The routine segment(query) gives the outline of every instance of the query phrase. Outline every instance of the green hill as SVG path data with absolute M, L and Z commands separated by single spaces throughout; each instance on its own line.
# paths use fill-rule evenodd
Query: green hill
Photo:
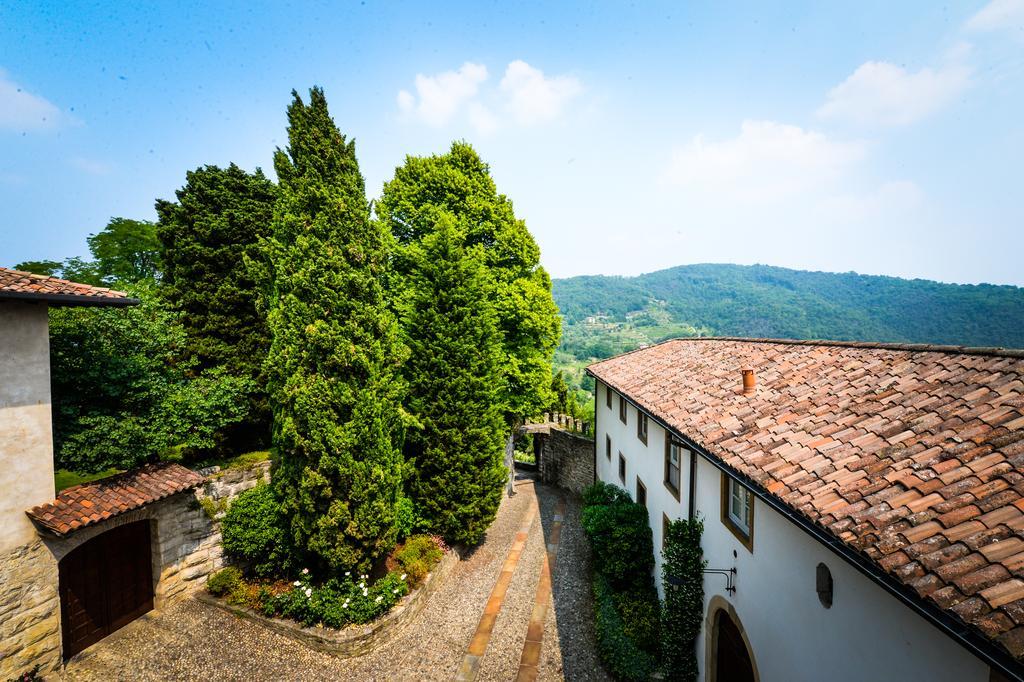
M 680 266 L 634 277 L 584 276 L 553 281 L 554 296 L 563 314 L 563 341 L 555 362 L 579 385 L 584 382 L 578 369 L 588 360 L 605 357 L 666 338 L 697 334 L 706 335 L 931 343 L 982 346 L 1024 347 L 1024 288 L 1010 286 L 945 284 L 932 281 L 842 273 L 809 272 L 759 265 L 700 264 Z

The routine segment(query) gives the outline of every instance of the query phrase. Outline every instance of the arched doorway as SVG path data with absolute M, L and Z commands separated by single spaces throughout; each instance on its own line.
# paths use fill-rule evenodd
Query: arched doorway
M 716 612 L 714 624 L 714 682 L 756 682 L 754 667 L 745 641 L 738 625 L 725 609 L 720 609 Z
M 125 625 L 153 608 L 153 591 L 150 522 L 145 520 L 120 526 L 92 538 L 63 557 L 59 563 L 59 583 L 64 657 L 68 658 Z

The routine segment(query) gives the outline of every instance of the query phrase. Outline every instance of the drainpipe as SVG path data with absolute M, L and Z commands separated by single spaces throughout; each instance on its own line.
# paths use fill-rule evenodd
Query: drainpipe
M 689 481 L 688 504 L 688 519 L 692 521 L 695 517 L 695 506 L 696 476 L 697 466 L 696 453 L 693 448 L 688 448 L 689 454 Z
M 597 472 L 598 450 L 598 440 L 597 436 L 598 432 L 598 390 L 600 383 L 595 377 L 595 389 L 593 394 L 594 408 L 593 441 L 594 439 L 593 458 L 593 483 L 597 484 L 598 478 Z

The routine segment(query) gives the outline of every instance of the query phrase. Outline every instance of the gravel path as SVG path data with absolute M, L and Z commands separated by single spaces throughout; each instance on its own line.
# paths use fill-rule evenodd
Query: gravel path
M 562 493 L 522 477 L 516 484 L 518 495 L 504 500 L 485 541 L 458 564 L 421 613 L 392 644 L 364 657 L 341 659 L 321 653 L 201 602 L 189 598 L 158 614 L 145 616 L 74 658 L 59 677 L 64 680 L 282 680 L 452 680 L 457 673 L 514 537 L 531 505 L 539 504 L 540 516 L 534 522 L 479 669 L 479 680 L 512 680 L 517 674 L 545 550 L 545 535 L 551 526 L 554 507 Z M 586 540 L 579 525 L 579 503 L 568 496 L 556 569 L 552 578 L 553 603 L 548 607 L 539 672 L 540 680 L 607 680 L 594 654 Z

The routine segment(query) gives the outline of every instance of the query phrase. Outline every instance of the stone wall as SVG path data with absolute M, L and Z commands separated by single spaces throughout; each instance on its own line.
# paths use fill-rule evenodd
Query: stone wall
M 307 627 L 295 621 L 278 618 L 269 618 L 247 607 L 229 604 L 206 593 L 201 593 L 197 596 L 203 601 L 256 623 L 271 631 L 302 643 L 313 649 L 341 657 L 351 657 L 365 655 L 391 643 L 422 610 L 432 596 L 440 587 L 460 559 L 458 551 L 453 549 L 448 551 L 420 587 L 404 597 L 393 609 L 377 620 L 364 625 L 353 624 L 339 630 L 325 627 Z
M 163 609 L 205 586 L 206 577 L 223 566 L 219 518 L 230 500 L 241 492 L 269 479 L 270 461 L 243 468 L 221 470 L 215 467 L 202 471 L 207 478 L 205 485 L 194 491 L 180 493 L 75 532 L 64 538 L 35 535 L 27 544 L 0 552 L 0 680 L 6 680 L 40 665 L 44 673 L 57 669 L 62 662 L 58 563 L 67 554 L 100 534 L 122 525 L 148 519 L 151 525 L 155 610 Z
M 578 494 L 594 482 L 595 473 L 594 466 L 594 442 L 591 438 L 569 432 L 556 428 L 550 428 L 547 433 L 534 433 L 535 447 L 541 480 L 546 483 L 555 485 Z
M 36 537 L 27 544 L 0 552 L 0 680 L 6 680 L 28 672 L 38 664 L 44 672 L 56 669 L 61 663 L 60 607 L 58 594 L 57 563 L 40 538 Z

